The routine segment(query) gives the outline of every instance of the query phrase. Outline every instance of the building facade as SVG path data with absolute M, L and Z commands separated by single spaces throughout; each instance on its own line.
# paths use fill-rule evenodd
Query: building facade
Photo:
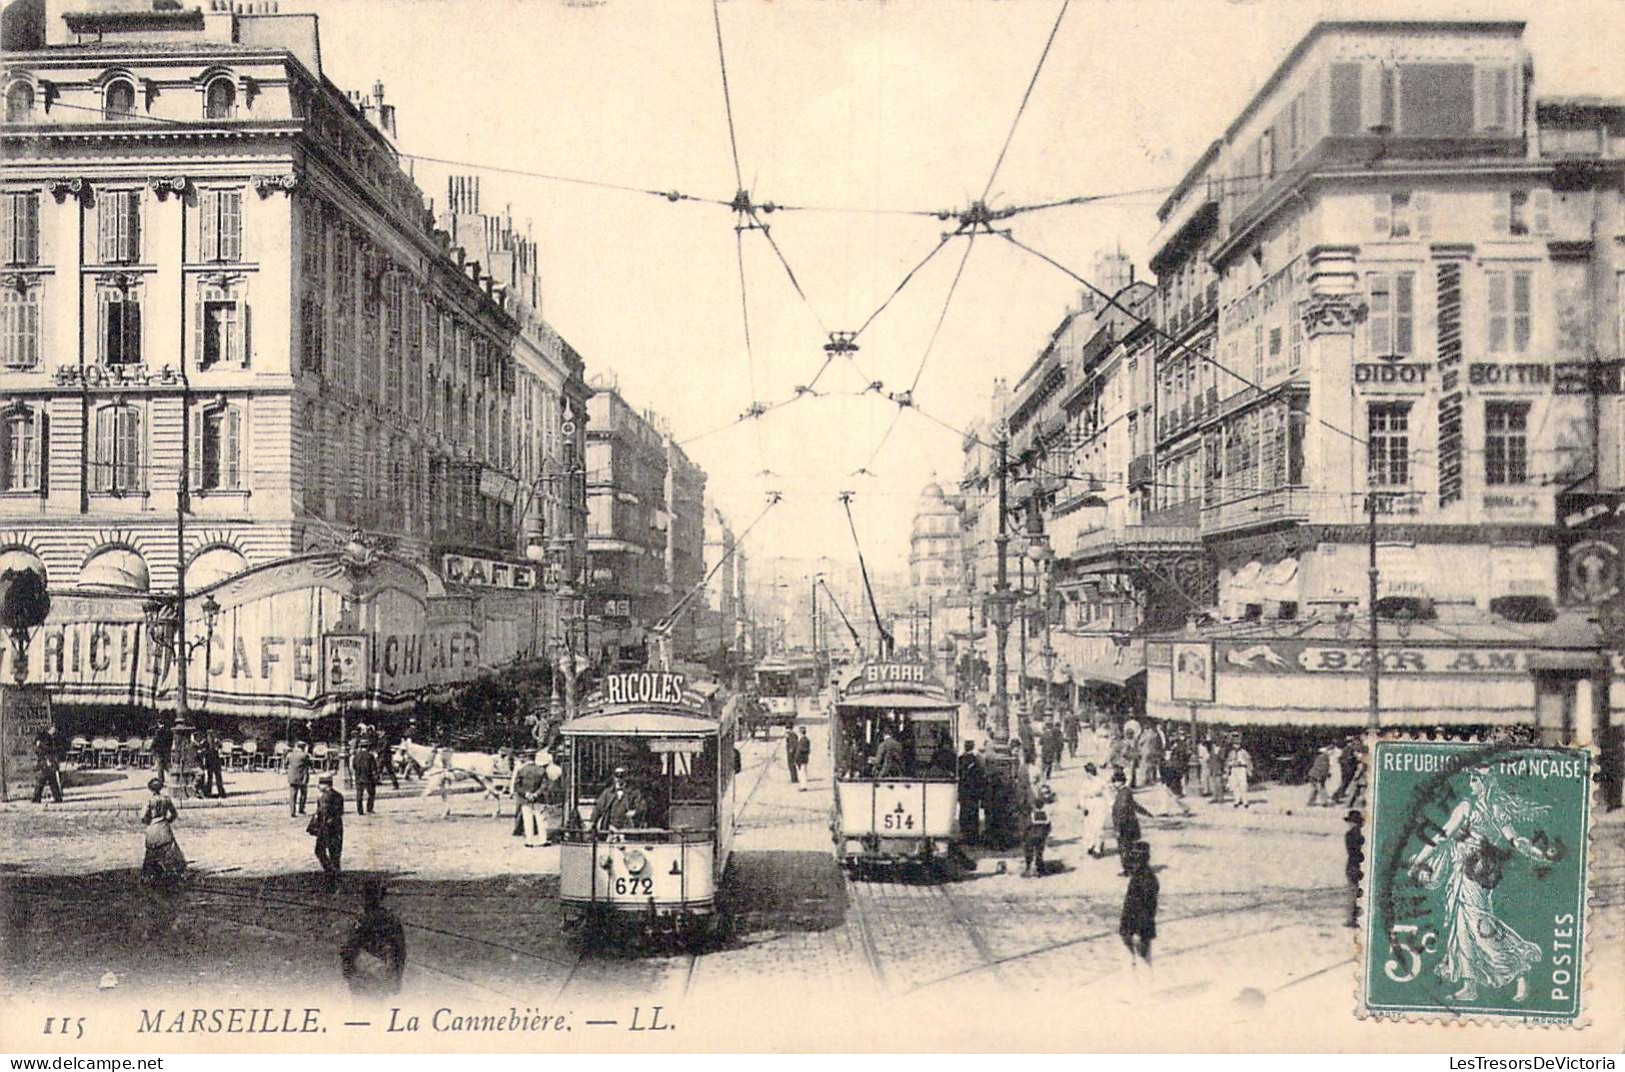
M 317 19 L 269 10 L 51 0 L 40 39 L 13 42 L 4 59 L 4 388 L 5 451 L 0 459 L 0 557 L 45 572 L 60 619 L 31 653 L 32 669 L 68 700 L 170 703 L 184 676 L 206 683 L 210 706 L 245 713 L 312 714 L 336 702 L 321 653 L 326 633 L 364 633 L 368 679 L 354 684 L 360 704 L 397 705 L 426 685 L 462 679 L 537 648 L 533 566 L 527 563 L 512 489 L 523 452 L 515 422 L 517 317 L 506 288 L 452 245 L 397 160 L 394 113 L 378 85 L 369 99 L 343 93 L 322 75 Z M 184 607 L 194 630 L 206 619 L 180 592 L 222 605 L 201 641 L 188 635 L 185 674 L 142 637 L 143 601 L 157 596 Z M 75 652 L 110 644 L 119 656 L 80 660 Z M 320 579 L 346 547 L 353 568 Z M 445 553 L 461 556 L 453 583 L 442 576 Z

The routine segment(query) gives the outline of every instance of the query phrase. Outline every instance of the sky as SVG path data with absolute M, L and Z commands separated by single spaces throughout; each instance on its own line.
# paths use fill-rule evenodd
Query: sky
M 345 90 L 385 82 L 403 152 L 460 163 L 411 162 L 420 187 L 442 203 L 448 173 L 480 175 L 484 212 L 507 211 L 540 242 L 544 315 L 585 357 L 589 377 L 610 377 L 632 404 L 659 411 L 709 477 L 708 492 L 739 531 L 761 515 L 770 490 L 784 495 L 749 538 L 755 556 L 854 556 L 838 494 L 848 490 L 870 564 L 901 566 L 918 492 L 929 479 L 956 485 L 962 460 L 960 429 L 988 413 L 994 377 L 1019 378 L 1080 292 L 1074 280 L 997 237 L 949 239 L 859 337 L 857 355 L 829 362 L 812 397 L 735 424 L 756 403 L 783 403 L 821 372 L 829 332 L 857 330 L 954 225 L 920 213 L 962 209 L 984 194 L 993 207 L 1104 193 L 1098 202 L 1023 214 L 999 226 L 1088 278 L 1098 252 L 1122 248 L 1144 279 L 1158 203 L 1303 34 L 1320 17 L 1526 18 L 1538 94 L 1624 94 L 1625 5 L 1611 0 L 1512 2 L 1071 0 L 1018 123 L 1012 123 L 1063 5 L 1051 0 L 523 0 L 283 0 L 281 10 L 318 12 L 325 74 Z M 729 201 L 742 186 L 755 202 L 847 211 L 781 211 L 762 216 L 806 297 L 799 295 L 761 230 L 736 231 L 728 207 L 505 173 L 525 171 Z M 912 388 L 918 412 L 905 412 L 866 385 L 878 379 L 888 392 Z M 720 24 L 739 167 L 736 176 L 717 45 Z

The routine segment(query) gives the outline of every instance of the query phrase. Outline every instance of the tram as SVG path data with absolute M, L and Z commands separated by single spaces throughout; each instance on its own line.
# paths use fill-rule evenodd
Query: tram
M 960 708 L 946 687 L 918 663 L 872 662 L 863 666 L 846 682 L 837 701 L 830 735 L 835 792 L 831 827 L 837 861 L 850 872 L 876 866 L 918 863 L 952 873 L 957 871 L 959 854 L 957 761 L 955 746 Z
M 565 780 L 567 817 L 560 848 L 560 899 L 567 925 L 599 929 L 619 923 L 680 938 L 723 937 L 729 924 L 720 889 L 734 843 L 736 754 L 734 710 L 677 672 L 640 671 L 608 674 L 599 689 L 586 698 L 582 713 L 561 727 L 568 754 Z
M 766 706 L 767 714 L 765 722 L 767 726 L 792 727 L 796 721 L 800 689 L 795 669 L 788 660 L 780 657 L 769 657 L 756 666 L 756 691 Z

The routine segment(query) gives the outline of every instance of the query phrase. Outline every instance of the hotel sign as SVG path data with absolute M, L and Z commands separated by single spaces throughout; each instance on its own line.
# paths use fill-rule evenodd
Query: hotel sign
M 442 576 L 445 580 L 468 586 L 504 589 L 530 590 L 537 587 L 537 570 L 534 566 L 513 564 L 495 560 L 457 554 L 445 554 L 442 559 Z

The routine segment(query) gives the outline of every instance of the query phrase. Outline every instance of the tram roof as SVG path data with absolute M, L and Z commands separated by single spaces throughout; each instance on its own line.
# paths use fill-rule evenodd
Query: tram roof
M 838 702 L 838 708 L 897 709 L 917 711 L 932 710 L 957 711 L 959 704 L 944 694 L 934 695 L 917 692 L 893 691 L 874 691 L 843 697 Z
M 728 716 L 718 719 L 699 712 L 684 711 L 667 706 L 641 705 L 625 705 L 581 715 L 564 723 L 560 731 L 567 735 L 642 736 L 675 736 L 716 735 L 732 718 Z

